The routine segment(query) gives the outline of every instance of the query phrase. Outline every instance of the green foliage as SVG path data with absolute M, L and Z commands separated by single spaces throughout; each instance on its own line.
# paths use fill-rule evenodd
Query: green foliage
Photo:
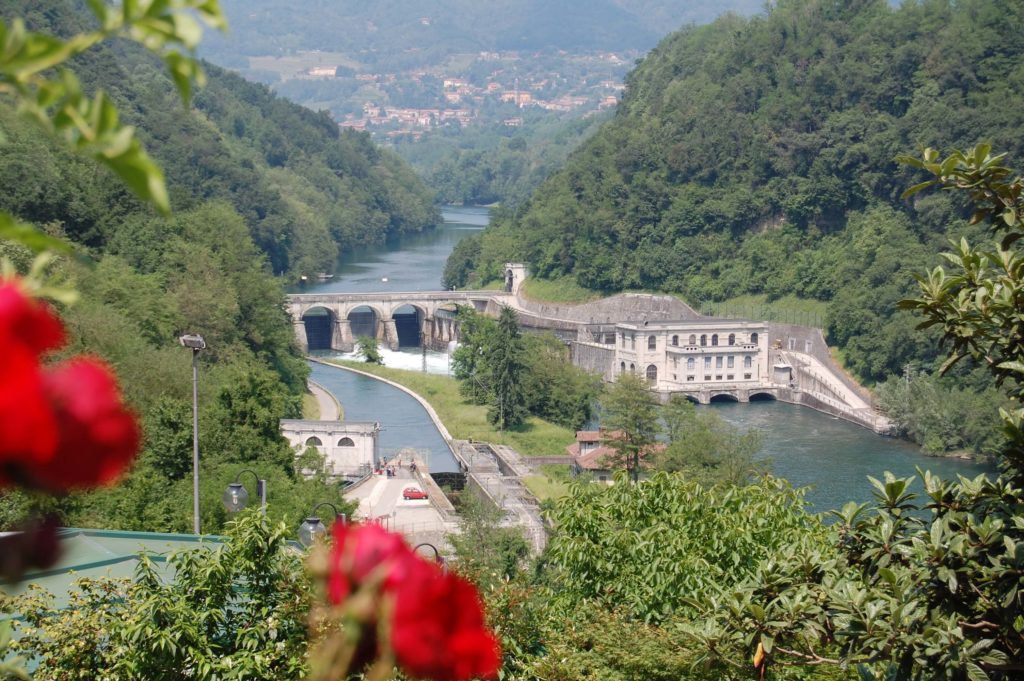
M 518 426 L 524 423 L 527 411 L 525 394 L 523 389 L 522 380 L 527 371 L 524 359 L 524 348 L 519 330 L 518 317 L 512 308 L 504 306 L 497 321 L 493 344 L 485 350 L 483 360 L 486 364 L 492 392 L 488 413 L 488 421 L 502 430 Z
M 659 406 L 657 400 L 644 379 L 633 373 L 627 372 L 619 375 L 601 397 L 601 425 L 609 435 L 605 442 L 616 452 L 614 456 L 607 457 L 606 466 L 611 469 L 624 468 L 635 483 L 639 478 L 640 470 L 651 467 L 652 450 L 655 439 L 662 429 L 659 420 Z
M 379 365 L 383 365 L 383 358 L 380 352 L 379 345 L 375 337 L 364 336 L 357 339 L 357 351 L 363 358 L 365 362 Z
M 953 452 L 971 452 L 983 458 L 993 456 L 1003 443 L 999 431 L 998 405 L 1008 408 L 1009 404 L 997 389 L 988 387 L 980 391 L 958 385 L 965 377 L 946 378 L 913 372 L 909 369 L 903 378 L 893 376 L 877 387 L 876 394 L 878 406 L 892 422 L 898 435 L 906 437 L 921 445 L 925 451 L 934 454 Z
M 574 601 L 594 599 L 608 609 L 617 609 L 640 621 L 655 622 L 685 613 L 695 613 L 690 601 L 698 594 L 725 594 L 755 572 L 765 557 L 787 552 L 798 546 L 820 542 L 825 535 L 821 523 L 803 511 L 803 497 L 781 481 L 766 479 L 752 486 L 706 488 L 677 474 L 657 473 L 638 484 L 626 484 L 621 472 L 613 486 L 576 483 L 570 495 L 560 500 L 550 517 L 556 530 L 549 545 L 548 562 L 561 597 Z
M 761 450 L 761 434 L 753 430 L 743 433 L 712 411 L 696 409 L 692 403 L 684 397 L 675 395 L 662 408 L 661 413 L 669 440 L 667 448 L 658 456 L 657 469 L 672 472 L 684 472 L 687 478 L 708 485 L 723 483 L 739 485 L 749 482 L 754 475 L 768 473 L 769 463 L 763 460 L 754 461 L 754 456 Z
M 163 557 L 143 554 L 134 581 L 79 579 L 67 610 L 52 610 L 52 596 L 37 589 L 6 604 L 24 618 L 16 648 L 39 662 L 34 677 L 41 680 L 115 678 L 179 679 L 185 669 L 196 679 L 300 679 L 306 677 L 307 620 L 312 600 L 312 585 L 303 568 L 301 555 L 285 543 L 289 531 L 283 524 L 274 526 L 252 511 L 230 525 L 225 543 L 171 554 L 162 568 Z

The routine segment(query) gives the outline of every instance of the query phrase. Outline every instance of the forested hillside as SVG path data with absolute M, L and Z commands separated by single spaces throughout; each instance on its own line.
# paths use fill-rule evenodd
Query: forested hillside
M 551 48 L 569 50 L 607 50 L 648 49 L 664 32 L 688 22 L 705 22 L 728 10 L 750 13 L 760 11 L 762 3 L 755 0 L 730 0 L 726 2 L 645 0 L 505 0 L 482 3 L 469 0 L 446 0 L 428 3 L 405 0 L 383 3 L 367 3 L 350 0 L 316 0 L 304 3 L 300 12 L 293 3 L 278 0 L 229 0 L 223 4 L 232 26 L 231 35 L 210 37 L 203 52 L 219 63 L 236 64 L 239 56 L 279 55 L 299 50 L 341 51 L 362 62 L 397 66 L 428 63 L 446 54 L 498 50 L 535 50 Z
M 479 242 L 465 242 L 448 273 L 449 283 L 462 283 L 471 270 L 486 280 L 508 259 L 527 259 L 535 276 L 553 278 L 569 275 L 586 288 L 606 292 L 633 288 L 677 292 L 695 304 L 747 294 L 786 295 L 828 301 L 827 328 L 830 341 L 841 347 L 848 365 L 864 379 L 880 380 L 910 364 L 928 369 L 936 356 L 935 344 L 911 333 L 916 321 L 894 307 L 913 290 L 912 274 L 934 264 L 948 237 L 980 233 L 966 225 L 961 207 L 946 193 L 899 200 L 903 189 L 921 180 L 909 169 L 898 167 L 893 158 L 929 146 L 946 149 L 986 140 L 1016 159 L 1024 158 L 1024 111 L 1017 105 L 1024 93 L 1024 61 L 1017 31 L 1024 21 L 1024 3 L 986 0 L 908 2 L 895 9 L 883 1 L 781 0 L 764 15 L 748 19 L 728 15 L 707 26 L 686 28 L 663 41 L 628 78 L 626 92 L 614 119 L 593 136 L 516 214 L 500 217 Z
M 174 214 L 164 219 L 135 199 L 112 175 L 55 141 L 0 100 L 0 208 L 77 244 L 80 257 L 59 262 L 57 268 L 81 294 L 79 303 L 60 309 L 72 339 L 66 353 L 96 353 L 114 365 L 128 400 L 144 424 L 144 449 L 130 477 L 112 491 L 62 498 L 56 505 L 66 524 L 184 532 L 191 524 L 191 377 L 189 353 L 176 342 L 181 332 L 201 333 L 209 346 L 200 355 L 200 439 L 204 531 L 216 531 L 226 518 L 218 498 L 242 467 L 251 467 L 270 480 L 273 515 L 296 519 L 319 500 L 341 503 L 340 493 L 321 475 L 307 481 L 296 474 L 294 454 L 277 430 L 279 417 L 298 417 L 308 369 L 295 347 L 292 326 L 283 309 L 283 278 L 330 269 L 340 250 L 431 227 L 439 218 L 431 196 L 399 157 L 376 148 L 365 134 L 342 134 L 328 117 L 305 110 L 216 67 L 207 66 L 209 81 L 186 109 L 161 64 L 137 45 L 124 43 L 92 49 L 72 65 L 87 89 L 104 88 L 165 170 Z M 3 2 L 0 15 L 24 17 L 32 29 L 66 36 L 82 31 L 84 20 L 68 2 Z M 31 507 L 46 501 L 11 493 L 0 497 L 0 528 L 9 527 Z M 0 253 L 25 270 L 29 254 L 5 242 Z M 314 457 L 301 463 L 307 471 L 323 466 Z

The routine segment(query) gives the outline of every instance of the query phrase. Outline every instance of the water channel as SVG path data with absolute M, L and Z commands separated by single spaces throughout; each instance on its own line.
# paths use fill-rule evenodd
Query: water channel
M 912 444 L 879 436 L 865 429 L 806 408 L 775 402 L 757 402 L 748 404 L 724 403 L 701 408 L 715 409 L 726 420 L 742 430 L 757 429 L 764 439 L 761 455 L 771 461 L 773 472 L 799 486 L 811 487 L 807 497 L 815 511 L 841 507 L 847 500 L 866 501 L 872 499 L 868 475 L 880 478 L 885 470 L 901 476 L 914 475 L 917 466 L 944 477 L 973 476 L 988 469 L 971 462 L 925 456 Z M 446 223 L 433 232 L 414 235 L 383 246 L 351 253 L 340 262 L 333 280 L 305 288 L 306 292 L 357 292 L 437 290 L 447 255 L 458 241 L 488 224 L 488 210 L 480 208 L 447 207 L 442 211 Z M 344 406 L 347 420 L 380 420 L 383 428 L 380 443 L 385 452 L 408 446 L 429 450 L 432 471 L 449 471 L 457 468 L 442 438 L 419 403 L 405 393 L 382 382 L 314 363 L 312 378 L 334 392 Z M 418 349 L 406 348 L 398 352 L 385 351 L 385 365 L 443 373 L 448 369 L 446 353 L 421 353 Z

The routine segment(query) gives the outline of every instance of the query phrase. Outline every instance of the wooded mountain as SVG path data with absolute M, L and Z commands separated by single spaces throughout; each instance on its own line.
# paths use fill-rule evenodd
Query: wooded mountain
M 369 3 L 352 0 L 312 0 L 299 7 L 285 0 L 227 0 L 223 4 L 233 30 L 227 38 L 213 37 L 204 44 L 204 53 L 220 63 L 230 63 L 231 57 L 281 54 L 296 50 L 340 51 L 366 63 L 404 59 L 409 63 L 424 63 L 444 54 L 485 51 L 554 49 L 608 51 L 651 48 L 666 31 L 688 22 L 705 22 L 730 9 L 750 14 L 760 10 L 762 3 L 755 0 L 727 0 L 719 3 L 700 0 L 510 0 L 479 2 L 471 0 L 396 0 Z
M 927 366 L 936 355 L 933 343 L 911 335 L 916 320 L 895 310 L 895 303 L 913 290 L 912 274 L 934 263 L 948 236 L 979 234 L 960 220 L 964 211 L 946 194 L 927 194 L 902 202 L 900 192 L 923 179 L 893 159 L 926 146 L 948 149 L 987 140 L 1016 159 L 1024 158 L 1024 61 L 1016 30 L 1024 24 L 1024 3 L 989 0 L 924 0 L 893 8 L 883 1 L 781 0 L 764 15 L 748 19 L 728 15 L 709 25 L 685 28 L 666 39 L 631 73 L 617 115 L 571 157 L 566 167 L 549 179 L 523 208 L 496 221 L 479 242 L 462 244 L 458 270 L 490 276 L 502 261 L 525 257 L 536 277 L 572 276 L 583 287 L 606 292 L 632 288 L 678 292 L 694 303 L 752 293 L 775 298 L 789 294 L 826 301 L 829 339 L 843 349 L 848 364 L 864 378 L 879 379 L 911 362 Z

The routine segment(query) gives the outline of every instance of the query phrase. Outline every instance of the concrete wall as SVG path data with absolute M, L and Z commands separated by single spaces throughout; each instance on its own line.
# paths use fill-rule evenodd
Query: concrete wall
M 328 471 L 336 475 L 348 476 L 365 474 L 375 466 L 376 436 L 380 426 L 376 423 L 365 423 L 330 421 L 294 420 L 281 420 L 280 425 L 282 434 L 298 455 L 305 450 L 307 441 L 312 437 L 317 437 L 322 444 L 316 448 L 325 456 Z M 353 446 L 339 446 L 338 444 L 344 437 L 353 441 Z
M 830 369 L 831 373 L 848 388 L 862 397 L 865 401 L 872 403 L 873 398 L 869 392 L 847 375 L 844 369 L 838 365 L 828 348 L 826 341 L 821 330 L 817 328 L 773 322 L 767 322 L 770 341 L 773 345 L 778 341 L 782 349 L 809 354 Z
M 614 375 L 615 347 L 601 344 L 574 342 L 569 343 L 571 361 L 575 366 L 600 375 L 607 381 L 614 381 Z
M 564 305 L 531 301 L 521 297 L 516 301 L 519 307 L 536 315 L 549 318 L 569 320 L 586 323 L 605 323 L 679 320 L 700 318 L 699 314 L 677 298 L 670 296 L 643 294 L 620 294 L 615 296 L 588 303 L 577 305 Z

